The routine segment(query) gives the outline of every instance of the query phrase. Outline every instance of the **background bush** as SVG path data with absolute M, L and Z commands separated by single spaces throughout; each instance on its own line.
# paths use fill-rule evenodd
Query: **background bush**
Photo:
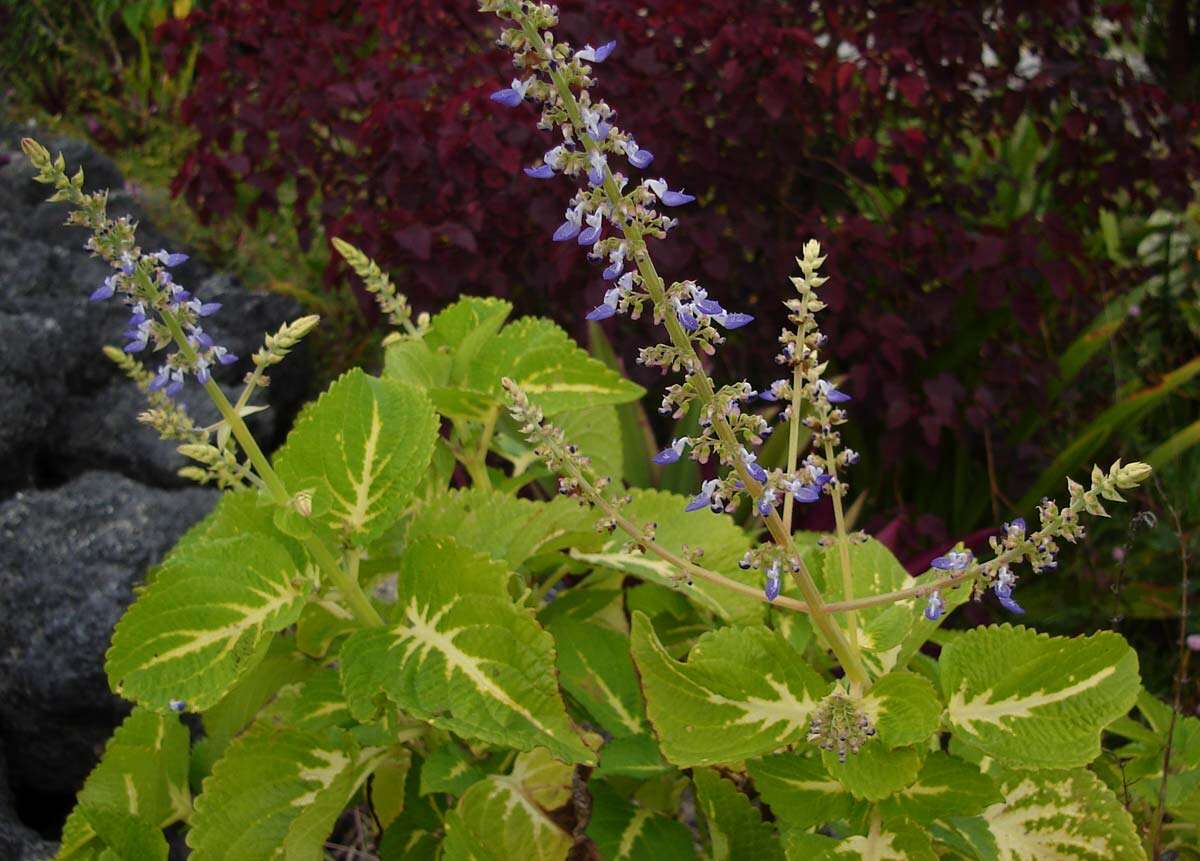
M 1197 169 L 1195 112 L 1151 81 L 1144 64 L 1120 51 L 1132 38 L 1132 9 L 1095 3 L 1037 4 L 1020 0 L 942 4 L 856 1 L 832 4 L 655 1 L 638 3 L 564 2 L 563 26 L 575 41 L 616 37 L 622 49 L 603 69 L 601 89 L 667 174 L 700 196 L 703 206 L 662 253 L 668 275 L 696 278 L 769 314 L 801 237 L 817 235 L 832 255 L 830 332 L 867 426 L 859 442 L 874 466 L 889 463 L 894 484 L 871 487 L 876 505 L 898 511 L 911 502 L 938 513 L 956 534 L 990 520 L 992 512 L 962 505 L 968 487 L 990 480 L 982 465 L 991 458 L 997 493 L 1019 494 L 1049 459 L 1036 434 L 1013 432 L 1023 420 L 1044 420 L 1059 355 L 1128 276 L 1103 252 L 1099 213 L 1185 207 Z M 570 251 L 546 242 L 560 217 L 558 193 L 519 172 L 547 146 L 487 100 L 500 56 L 490 45 L 494 34 L 472 18 L 473 2 L 241 2 L 216 0 L 175 32 L 178 53 L 201 40 L 196 83 L 183 115 L 199 136 L 175 183 L 204 216 L 258 218 L 287 206 L 305 243 L 324 233 L 346 236 L 396 271 L 418 305 L 434 305 L 467 290 L 511 297 L 522 310 L 572 322 L 597 301 L 602 284 Z M 764 385 L 774 377 L 772 343 L 740 338 L 726 353 L 731 371 Z M 912 485 L 932 470 L 951 478 L 914 493 Z M 331 284 L 343 274 L 330 263 Z

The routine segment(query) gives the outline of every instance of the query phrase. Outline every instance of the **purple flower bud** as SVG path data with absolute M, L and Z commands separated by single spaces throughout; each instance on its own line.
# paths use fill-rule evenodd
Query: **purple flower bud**
M 710 496 L 702 492 L 692 498 L 692 499 L 685 508 L 685 512 L 693 512 L 711 506 L 712 500 Z
M 593 62 L 598 63 L 602 63 L 610 56 L 617 46 L 617 41 L 613 40 L 600 46 L 595 51 L 595 57 Z
M 692 303 L 696 309 L 705 314 L 712 316 L 719 315 L 724 313 L 724 309 L 714 300 L 706 298 L 694 299 Z
M 687 437 L 673 439 L 671 445 L 659 452 L 651 459 L 655 464 L 666 465 L 675 463 L 679 461 L 686 446 L 691 440 Z
M 170 710 L 177 713 L 181 713 L 185 711 L 187 706 L 185 701 L 177 699 L 169 699 L 168 706 Z
M 102 285 L 91 293 L 89 297 L 90 301 L 94 302 L 106 300 L 114 295 L 116 286 L 116 275 L 110 275 L 104 281 Z
M 944 601 L 939 592 L 935 591 L 929 597 L 924 612 L 924 617 L 930 621 L 936 621 L 942 616 L 945 606 Z
M 134 340 L 124 344 L 123 351 L 127 353 L 135 353 L 143 351 L 147 346 L 147 342 L 144 340 Z
M 1000 604 L 1011 613 L 1018 615 L 1023 615 L 1025 611 L 1012 597 L 1010 584 L 999 582 L 994 585 L 994 591 Z
M 601 231 L 601 227 L 589 226 L 581 231 L 578 235 L 577 240 L 578 244 L 582 246 L 590 245 L 596 242 L 600 235 Z
M 598 321 L 610 318 L 616 314 L 616 309 L 610 305 L 604 304 L 600 304 L 585 316 L 585 319 L 589 321 Z
M 537 179 L 546 179 L 553 178 L 555 174 L 553 168 L 549 165 L 544 163 L 533 168 L 525 167 L 523 172 L 529 177 Z
M 825 380 L 820 380 L 819 385 L 820 391 L 830 403 L 843 403 L 852 400 L 852 397 L 840 391 Z
M 228 365 L 237 362 L 239 357 L 237 355 L 227 352 L 225 348 L 221 347 L 214 347 L 214 351 L 217 357 L 218 362 L 223 365 Z
M 604 181 L 603 173 L 599 168 L 593 167 L 588 169 L 587 176 L 588 180 L 591 185 L 597 187 L 601 186 Z
M 207 317 L 213 315 L 222 307 L 222 303 L 213 302 L 201 304 L 198 310 L 199 317 Z
M 522 103 L 524 97 L 523 94 L 510 87 L 493 92 L 489 98 L 493 101 L 508 107 L 516 107 Z
M 692 314 L 682 308 L 677 311 L 677 318 L 685 330 L 690 333 L 695 332 L 698 328 L 698 322 Z
M 557 229 L 553 235 L 553 241 L 558 242 L 567 241 L 576 237 L 581 231 L 581 225 L 568 220 L 563 222 Z
M 619 277 L 623 271 L 624 265 L 623 260 L 618 259 L 603 270 L 602 276 L 604 280 L 613 280 Z
M 793 490 L 793 496 L 798 502 L 805 503 L 815 503 L 819 501 L 821 497 L 821 491 L 819 486 L 812 484 L 805 484 L 797 487 Z
M 741 313 L 722 313 L 713 317 L 717 322 L 727 329 L 735 329 L 746 325 L 755 319 L 752 315 Z
M 188 254 L 178 253 L 170 253 L 164 250 L 161 250 L 151 255 L 166 267 L 171 268 L 186 262 L 189 258 Z
M 644 149 L 640 149 L 628 156 L 628 160 L 632 166 L 639 169 L 643 169 L 649 166 L 654 159 L 653 153 Z
M 696 197 L 681 191 L 668 190 L 659 197 L 665 206 L 674 207 L 688 204 L 695 201 Z
M 973 559 L 971 551 L 951 551 L 946 554 L 936 558 L 931 562 L 931 566 L 938 569 L 954 571 L 966 569 L 971 563 Z
M 766 580 L 764 592 L 766 598 L 769 602 L 773 602 L 780 594 L 782 585 L 781 578 L 777 575 L 769 575 Z

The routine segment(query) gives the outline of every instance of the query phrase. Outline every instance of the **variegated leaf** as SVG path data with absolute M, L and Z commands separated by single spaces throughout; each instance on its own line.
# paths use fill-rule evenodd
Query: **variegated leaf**
M 292 493 L 312 492 L 312 520 L 330 528 L 339 539 L 363 547 L 392 526 L 409 501 L 431 459 L 439 424 L 427 397 L 416 387 L 389 379 L 374 378 L 357 369 L 339 377 L 319 399 L 305 408 L 276 458 L 275 468 Z
M 573 839 L 532 799 L 517 775 L 492 775 L 470 787 L 447 816 L 441 857 L 446 861 L 510 861 L 514 859 L 533 861 L 564 861 L 573 844 Z
M 679 554 L 683 547 L 704 549 L 703 565 L 758 591 L 762 585 L 760 576 L 739 569 L 738 562 L 750 547 L 749 537 L 728 517 L 707 511 L 685 512 L 687 497 L 658 491 L 632 490 L 632 500 L 623 509 L 623 515 L 638 523 L 656 523 L 655 539 L 658 544 Z M 630 552 L 625 546 L 629 538 L 619 531 L 609 537 L 602 548 L 596 552 L 574 551 L 573 556 L 583 562 L 616 570 L 662 585 L 676 586 L 680 574 L 674 566 L 654 555 Z M 724 620 L 741 624 L 758 623 L 764 618 L 765 604 L 752 595 L 745 595 L 703 580 L 695 580 L 691 586 L 680 587 L 682 594 Z
M 858 611 L 857 635 L 864 661 L 872 672 L 882 675 L 896 667 L 903 642 L 916 620 L 910 608 L 900 604 L 889 604 Z M 863 543 L 851 543 L 847 549 L 855 596 L 874 595 L 910 587 L 915 582 L 887 547 L 872 537 Z M 823 594 L 830 596 L 842 596 L 843 588 L 840 550 L 835 543 L 822 551 Z
M 932 753 L 927 757 L 915 783 L 896 794 L 880 802 L 880 810 L 887 816 L 905 816 L 917 821 L 928 821 L 953 816 L 974 816 L 1002 798 L 994 781 L 973 764 L 939 751 Z
M 396 613 L 391 626 L 361 631 L 348 638 L 340 654 L 343 686 L 352 712 L 362 721 L 373 715 L 376 693 L 383 692 L 406 713 L 464 736 L 527 750 L 541 745 L 570 762 L 594 762 L 594 753 L 583 744 L 569 720 L 557 687 L 553 641 L 526 610 L 515 606 L 507 588 L 510 575 L 505 566 L 446 539 L 425 538 L 408 545 L 398 576 Z
M 567 620 L 557 625 L 552 624 L 548 627 L 556 642 L 561 685 L 568 694 L 585 709 L 598 725 L 616 738 L 647 733 L 649 728 L 644 713 L 645 709 L 637 676 L 630 658 L 628 637 L 598 623 Z
M 856 798 L 877 802 L 914 784 L 922 765 L 923 757 L 919 751 L 911 747 L 889 750 L 879 739 L 869 741 L 856 753 L 848 755 L 845 762 L 840 762 L 836 754 L 822 750 L 821 758 L 827 772 Z
M 742 627 L 717 629 L 702 636 L 683 665 L 670 656 L 658 639 L 647 616 L 634 613 L 631 646 L 646 697 L 648 714 L 668 760 L 682 767 L 730 762 L 774 751 L 803 737 L 808 717 L 829 687 L 777 633 L 763 628 Z
M 105 666 L 114 691 L 147 707 L 166 712 L 173 700 L 182 701 L 189 710 L 202 711 L 217 703 L 237 680 L 260 662 L 272 634 L 296 621 L 308 592 L 291 555 L 280 545 L 264 536 L 252 535 L 204 542 L 163 568 L 117 624 Z
M 745 858 L 760 861 L 784 861 L 783 848 L 772 824 L 763 821 L 761 814 L 736 787 L 713 770 L 696 768 L 693 773 L 693 780 L 696 791 L 697 806 L 703 815 L 711 849 L 709 857 L 714 861 L 740 861 Z
M 136 707 L 110 739 L 99 763 L 88 777 L 78 796 L 78 805 L 65 824 L 58 858 L 64 861 L 82 861 L 101 858 L 107 849 L 120 853 L 132 846 L 159 846 L 154 834 L 161 838 L 161 828 L 186 816 L 190 809 L 190 794 L 188 786 L 189 734 L 174 714 L 160 714 Z
M 908 819 L 898 819 L 885 821 L 876 816 L 871 819 L 867 834 L 854 836 L 843 840 L 835 847 L 822 856 L 821 861 L 837 859 L 856 859 L 860 861 L 938 861 L 927 831 Z
M 296 729 L 278 729 L 258 723 L 232 743 L 203 786 L 203 791 L 197 800 L 187 839 L 193 861 L 257 861 L 279 858 L 289 861 L 320 861 L 324 856 L 324 842 L 348 801 L 387 755 L 386 747 L 359 747 L 350 734 L 337 731 L 309 732 Z
M 691 833 L 685 825 L 677 820 L 668 818 L 624 798 L 605 782 L 593 779 L 589 786 L 592 798 L 592 809 L 587 832 L 602 857 L 608 861 L 639 861 L 644 858 L 659 861 L 690 861 L 696 857 Z
M 757 790 L 770 807 L 777 819 L 792 828 L 804 829 L 850 818 L 862 807 L 837 780 L 829 776 L 819 756 L 806 757 L 798 753 L 780 753 L 747 762 L 747 768 Z
M 547 319 L 522 318 L 505 327 L 475 358 L 467 373 L 466 388 L 491 395 L 498 404 L 501 397 L 500 380 L 506 376 L 514 380 L 530 398 L 550 416 L 566 411 L 638 400 L 646 392 L 641 387 L 625 379 L 577 346 L 563 329 Z
M 877 729 L 879 739 L 889 748 L 919 744 L 928 740 L 938 729 L 943 709 L 940 699 L 932 684 L 925 678 L 909 672 L 896 671 L 890 673 L 877 681 L 863 700 L 863 709 Z
M 456 542 L 506 564 L 512 570 L 516 570 L 532 557 L 568 546 L 580 538 L 586 539 L 595 535 L 595 515 L 572 500 L 560 496 L 548 502 L 522 499 L 485 487 L 450 491 L 421 509 L 414 517 L 408 529 L 408 540 L 414 540 L 430 536 L 453 535 Z
M 1137 656 L 1120 635 L 1104 632 L 1080 638 L 1051 637 L 1023 627 L 1004 625 L 970 630 L 942 649 L 939 678 L 947 704 L 947 714 L 953 733 L 1006 765 L 1028 768 L 1076 767 L 1087 764 L 1100 753 L 1100 731 L 1129 710 L 1138 695 L 1139 683 Z
M 1015 772 L 999 781 L 1004 801 L 988 807 L 982 814 L 997 848 L 997 861 L 1113 861 L 1117 859 L 1136 861 L 1145 857 L 1134 823 L 1118 798 L 1092 773 L 1079 769 L 1069 771 Z

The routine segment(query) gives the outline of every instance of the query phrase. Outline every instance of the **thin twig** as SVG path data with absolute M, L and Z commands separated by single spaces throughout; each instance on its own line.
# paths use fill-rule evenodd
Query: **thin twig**
M 1187 647 L 1187 626 L 1189 614 L 1189 555 L 1187 539 L 1178 513 L 1163 490 L 1160 482 L 1156 476 L 1155 486 L 1163 500 L 1166 510 L 1171 518 L 1180 548 L 1181 579 L 1177 669 L 1173 680 L 1172 709 L 1163 756 L 1162 775 L 1152 827 L 1152 857 L 1156 859 L 1160 857 L 1163 823 L 1166 812 L 1167 783 L 1169 779 L 1175 728 L 1181 711 L 1183 686 L 1187 676 L 1191 650 Z

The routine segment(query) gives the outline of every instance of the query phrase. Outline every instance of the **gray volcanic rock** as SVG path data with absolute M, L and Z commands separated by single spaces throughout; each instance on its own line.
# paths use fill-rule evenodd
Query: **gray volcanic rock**
M 129 706 L 111 694 L 102 665 L 114 625 L 133 597 L 133 588 L 150 566 L 158 562 L 184 531 L 210 510 L 218 494 L 204 489 L 166 491 L 149 488 L 113 473 L 90 472 L 57 489 L 20 493 L 0 506 L 0 593 L 5 595 L 7 611 L 0 618 L 0 735 L 8 752 L 11 782 L 18 791 L 73 794 L 79 787 Z

